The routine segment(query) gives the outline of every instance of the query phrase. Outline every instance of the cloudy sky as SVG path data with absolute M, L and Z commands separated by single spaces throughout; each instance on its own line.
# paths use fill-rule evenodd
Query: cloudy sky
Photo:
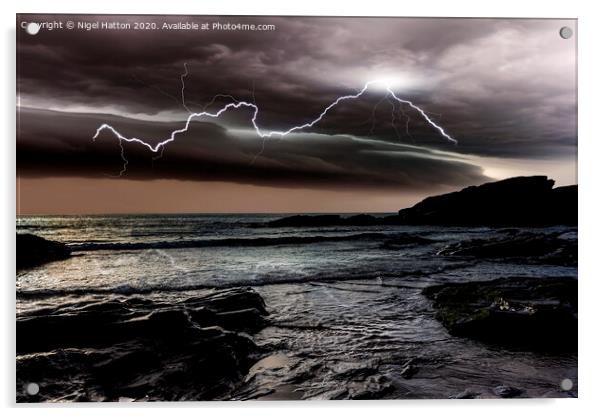
M 18 213 L 189 212 L 390 212 L 411 204 L 426 196 L 511 176 L 544 173 L 562 185 L 576 183 L 576 35 L 567 40 L 559 37 L 559 28 L 569 26 L 576 32 L 576 21 L 566 20 L 265 17 L 101 16 L 20 15 L 17 19 L 17 70 L 18 120 L 17 154 Z M 141 144 L 120 142 L 112 132 L 104 130 L 93 140 L 97 128 L 106 122 L 126 137 L 138 137 L 153 146 L 183 127 L 191 112 L 214 112 L 237 99 L 259 107 L 256 121 L 261 131 L 282 130 L 314 120 L 337 97 L 357 93 L 369 81 L 378 80 L 359 98 L 339 103 L 311 128 L 264 140 L 252 128 L 253 109 L 249 107 L 228 110 L 219 117 L 194 117 L 189 128 L 156 154 Z M 124 30 L 42 29 L 35 35 L 26 34 L 21 22 L 104 22 L 173 24 L 179 22 L 274 25 L 274 30 Z M 419 112 L 388 97 L 385 85 L 389 85 L 398 97 L 415 103 L 458 144 L 445 139 Z

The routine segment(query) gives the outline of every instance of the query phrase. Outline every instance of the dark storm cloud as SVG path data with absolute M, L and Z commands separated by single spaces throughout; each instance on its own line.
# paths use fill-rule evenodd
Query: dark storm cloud
M 559 26 L 575 25 L 575 21 L 538 20 L 251 17 L 146 17 L 141 20 L 159 23 L 181 21 L 274 24 L 277 30 L 259 32 L 237 31 L 43 31 L 34 37 L 18 30 L 18 87 L 22 106 L 86 113 L 97 112 L 156 120 L 183 119 L 180 77 L 187 62 L 186 93 L 188 107 L 195 111 L 203 109 L 215 94 L 221 93 L 257 103 L 261 110 L 258 122 L 268 129 L 280 129 L 310 121 L 337 96 L 359 89 L 370 79 L 393 76 L 401 81 L 394 89 L 423 108 L 460 143 L 455 147 L 441 137 L 412 110 L 405 113 L 382 98 L 383 91 L 372 91 L 360 100 L 337 107 L 312 132 L 333 135 L 347 134 L 381 140 L 386 153 L 370 153 L 367 148 L 352 147 L 360 159 L 332 166 L 325 162 L 347 154 L 349 144 L 338 135 L 329 142 L 326 135 L 294 147 L 294 140 L 278 142 L 277 148 L 295 155 L 288 160 L 282 152 L 244 170 L 245 175 L 268 182 L 279 182 L 278 173 L 286 169 L 285 182 L 321 181 L 327 176 L 340 183 L 373 176 L 378 183 L 392 183 L 407 175 L 407 183 L 418 186 L 418 171 L 429 172 L 420 179 L 433 185 L 469 183 L 480 175 L 474 167 L 433 157 L 416 157 L 390 150 L 399 142 L 460 153 L 502 157 L 543 158 L 575 154 L 575 42 L 558 37 Z M 185 168 L 186 153 L 175 163 L 176 148 L 168 147 L 164 158 L 154 163 L 166 175 L 189 177 L 228 176 L 224 163 L 236 158 L 238 164 L 255 151 L 256 140 L 243 141 L 224 130 L 211 154 L 196 155 L 201 149 L 186 149 L 195 156 Z M 17 21 L 77 20 L 134 22 L 142 19 L 134 16 L 22 16 Z M 119 119 L 116 126 L 119 130 L 145 129 L 145 137 L 156 137 L 164 133 L 159 124 Z M 61 146 L 80 147 L 95 154 L 88 163 L 101 163 L 98 146 L 91 150 L 87 137 L 91 136 L 78 125 L 79 141 L 60 142 Z M 227 128 L 249 128 L 248 113 L 236 112 L 219 121 Z M 114 160 L 116 141 L 108 140 L 114 147 L 106 149 L 108 160 Z M 371 175 L 356 175 L 356 166 L 370 167 Z M 73 167 L 73 159 L 57 153 L 54 157 Z M 215 110 L 228 99 L 219 99 L 210 108 Z M 87 163 L 76 172 L 85 176 Z M 312 160 L 320 163 L 303 165 L 301 160 Z M 231 180 L 241 180 L 240 168 Z M 203 166 L 199 168 L 197 156 L 202 156 Z M 277 147 L 267 146 L 266 156 Z M 27 160 L 34 160 L 32 146 Z M 140 154 L 141 162 L 150 157 Z
M 283 139 L 269 139 L 262 151 L 262 142 L 251 131 L 231 131 L 212 123 L 194 121 L 188 132 L 177 137 L 160 158 L 141 145 L 133 143 L 124 143 L 125 154 L 128 161 L 126 179 L 156 179 L 209 180 L 293 187 L 379 189 L 424 189 L 484 182 L 486 178 L 478 167 L 460 159 L 428 150 L 410 146 L 338 135 L 330 136 L 319 134 L 295 134 Z M 178 127 L 176 123 L 141 122 L 113 116 L 86 115 L 39 110 L 22 109 L 20 116 L 20 132 L 17 147 L 18 174 L 25 177 L 52 176 L 72 176 L 95 177 L 118 174 L 123 167 L 117 138 L 105 131 L 93 142 L 90 135 L 103 120 L 120 125 L 127 135 L 163 134 Z

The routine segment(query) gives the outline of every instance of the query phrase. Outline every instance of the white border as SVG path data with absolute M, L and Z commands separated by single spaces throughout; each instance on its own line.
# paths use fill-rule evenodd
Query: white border
M 599 171 L 602 138 L 598 129 L 601 114 L 598 94 L 602 92 L 599 79 L 602 69 L 600 62 L 602 15 L 596 12 L 595 2 L 578 0 L 530 2 L 523 0 L 506 0 L 493 3 L 464 0 L 444 1 L 424 0 L 409 2 L 372 0 L 361 2 L 312 0 L 290 1 L 221 1 L 182 0 L 134 2 L 127 3 L 122 0 L 105 0 L 98 2 L 32 0 L 1 4 L 3 47 L 3 63 L 0 67 L 4 96 L 1 114 L 4 133 L 0 141 L 2 145 L 2 219 L 1 223 L 2 246 L 0 252 L 2 269 L 0 310 L 4 313 L 1 320 L 0 403 L 11 414 L 17 409 L 24 414 L 32 414 L 38 410 L 45 412 L 53 411 L 72 415 L 108 413 L 158 415 L 173 407 L 181 414 L 197 414 L 217 410 L 225 413 L 305 415 L 309 412 L 325 413 L 340 410 L 352 415 L 363 414 L 372 409 L 388 413 L 466 415 L 506 415 L 510 413 L 522 413 L 559 415 L 596 413 L 600 408 L 600 393 L 602 374 L 600 362 L 600 303 L 602 275 L 597 250 L 600 245 L 600 225 L 602 176 Z M 317 402 L 177 403 L 173 404 L 99 405 L 14 406 L 14 287 L 15 151 L 15 17 L 16 13 L 84 13 L 281 15 L 417 16 L 463 17 L 510 17 L 579 18 L 579 254 L 580 340 L 579 359 L 579 399 L 553 400 L 532 400 L 435 401 Z

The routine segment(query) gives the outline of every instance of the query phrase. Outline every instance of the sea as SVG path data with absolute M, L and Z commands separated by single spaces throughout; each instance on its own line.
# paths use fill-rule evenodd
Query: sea
M 233 287 L 253 287 L 265 300 L 271 324 L 253 336 L 255 342 L 276 352 L 254 366 L 244 387 L 234 398 L 289 399 L 333 399 L 344 389 L 382 391 L 381 383 L 394 384 L 395 398 L 441 398 L 469 396 L 476 391 L 480 397 L 492 397 L 499 386 L 517 387 L 527 397 L 575 397 L 577 390 L 577 354 L 534 352 L 508 349 L 450 335 L 436 318 L 431 302 L 422 295 L 422 289 L 433 284 L 487 280 L 510 276 L 543 277 L 577 277 L 577 267 L 465 259 L 439 255 L 442 249 L 462 240 L 494 238 L 501 230 L 484 227 L 393 226 L 268 227 L 269 221 L 291 214 L 189 214 L 185 215 L 119 215 L 19 216 L 16 223 L 17 233 L 30 233 L 69 245 L 73 257 L 16 273 L 16 316 L 38 309 L 58 306 L 75 300 L 134 296 L 177 301 L 195 293 L 203 293 Z M 435 243 L 394 246 L 385 242 L 407 235 L 429 238 Z M 563 238 L 577 239 L 575 226 L 527 229 L 537 233 L 561 233 Z M 403 377 L 403 368 L 411 362 L 421 369 L 413 378 Z M 369 385 L 356 383 L 358 373 L 373 374 Z

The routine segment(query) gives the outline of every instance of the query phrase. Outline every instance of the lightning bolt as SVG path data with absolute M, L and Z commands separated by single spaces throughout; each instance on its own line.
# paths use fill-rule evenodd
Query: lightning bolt
M 415 142 L 414 138 L 410 132 L 409 129 L 409 124 L 411 120 L 410 116 L 404 111 L 403 106 L 400 105 L 400 111 L 402 115 L 406 118 L 405 127 L 406 131 L 406 135 L 410 137 L 411 138 L 413 142 Z
M 230 99 L 234 102 L 239 102 L 236 98 L 231 95 L 227 94 L 216 94 L 208 103 L 204 105 L 202 111 L 206 111 L 209 107 L 215 103 L 217 99 L 222 98 L 226 98 Z M 162 158 L 165 147 L 161 147 L 159 156 L 152 157 L 153 162 Z M 186 105 L 184 100 L 183 89 L 182 90 L 182 105 L 191 115 L 192 113 Z M 121 174 L 117 176 L 123 176 Z M 197 103 L 192 103 L 195 104 Z
M 390 102 L 391 106 L 391 124 L 396 134 L 398 139 L 400 139 L 401 138 L 399 132 L 399 131 L 396 125 L 396 101 L 392 100 L 391 99 L 389 95 L 387 95 L 387 100 Z M 401 103 L 400 105 L 400 109 L 402 107 Z
M 188 76 L 188 70 L 187 65 L 185 62 L 184 65 L 185 73 L 180 76 L 182 88 L 181 86 L 181 94 L 182 104 L 184 108 L 188 111 L 188 113 L 192 114 L 193 112 L 187 107 L 185 99 L 185 83 L 184 79 Z
M 371 121 L 371 127 L 369 131 L 369 135 L 373 135 L 374 134 L 374 130 L 376 123 L 376 112 L 379 106 L 387 97 L 387 95 L 383 97 L 374 105 L 374 106 L 372 110 L 371 116 L 368 121 Z
M 187 132 L 193 119 L 202 117 L 209 118 L 218 118 L 227 111 L 236 109 L 247 108 L 252 110 L 251 123 L 258 137 L 265 139 L 273 137 L 284 137 L 292 133 L 311 128 L 319 122 L 335 107 L 343 102 L 358 99 L 368 91 L 370 87 L 376 84 L 385 84 L 387 97 L 396 101 L 401 104 L 405 104 L 417 111 L 427 123 L 431 125 L 443 138 L 454 144 L 458 144 L 457 140 L 450 136 L 443 128 L 433 121 L 425 111 L 411 101 L 398 97 L 387 83 L 377 80 L 369 81 L 357 93 L 340 96 L 323 109 L 321 113 L 311 121 L 291 127 L 286 130 L 264 130 L 259 127 L 257 120 L 260 109 L 255 103 L 234 100 L 216 111 L 212 112 L 205 109 L 199 112 L 193 112 L 186 106 L 184 93 L 185 85 L 184 80 L 189 72 L 185 64 L 185 73 L 181 75 L 182 86 L 181 93 L 184 108 L 188 110 L 189 114 L 183 127 L 175 130 L 166 138 L 159 141 L 154 145 L 147 140 L 135 137 L 126 137 L 111 125 L 106 123 L 101 124 L 92 138 L 94 142 L 104 130 L 108 130 L 119 140 L 124 167 L 118 176 L 122 176 L 126 169 L 128 163 L 124 153 L 123 143 L 137 143 L 145 147 L 154 153 L 159 153 L 168 144 L 176 140 L 177 135 Z M 234 99 L 230 96 L 220 94 L 218 95 Z M 214 99 L 206 107 L 213 103 Z
M 387 84 L 387 90 L 391 97 L 401 103 L 405 103 L 420 113 L 421 116 L 445 138 L 449 141 L 456 145 L 458 144 L 457 140 L 448 135 L 442 127 L 437 124 L 428 116 L 426 112 L 409 100 L 405 100 L 398 97 L 392 89 Z

